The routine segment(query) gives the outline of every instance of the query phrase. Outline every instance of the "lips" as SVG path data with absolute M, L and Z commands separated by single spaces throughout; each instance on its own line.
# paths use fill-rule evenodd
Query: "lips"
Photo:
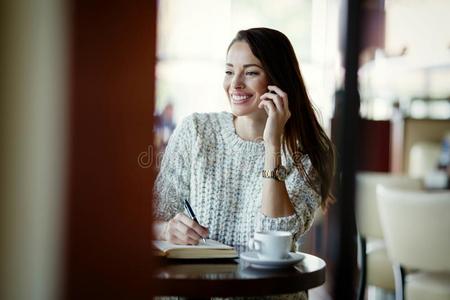
M 252 98 L 253 98 L 253 96 L 252 94 L 242 93 L 232 93 L 230 96 L 231 99 L 233 103 L 237 104 L 241 104 L 246 102 Z

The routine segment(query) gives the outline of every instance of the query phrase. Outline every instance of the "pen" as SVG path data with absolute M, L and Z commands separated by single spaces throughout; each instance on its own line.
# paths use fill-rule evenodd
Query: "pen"
M 190 217 L 192 219 L 200 225 L 200 224 L 197 219 L 194 213 L 194 212 L 191 207 L 188 200 L 184 199 L 184 206 Z M 203 242 L 206 243 L 206 242 L 205 238 L 202 238 Z

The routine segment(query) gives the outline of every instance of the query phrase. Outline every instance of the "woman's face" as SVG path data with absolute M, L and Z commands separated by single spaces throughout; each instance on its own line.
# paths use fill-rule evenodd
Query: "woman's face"
M 252 116 L 257 117 L 266 115 L 264 110 L 258 108 L 261 95 L 267 92 L 268 78 L 259 59 L 254 56 L 249 46 L 246 42 L 235 42 L 230 48 L 227 55 L 225 75 L 223 86 L 228 96 L 232 113 L 236 116 Z

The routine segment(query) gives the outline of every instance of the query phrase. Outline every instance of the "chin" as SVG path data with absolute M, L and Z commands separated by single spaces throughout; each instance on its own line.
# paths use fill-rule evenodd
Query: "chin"
M 231 107 L 231 112 L 234 116 L 238 117 L 247 116 L 257 116 L 260 112 L 258 108 L 254 109 L 245 109 L 233 107 Z
M 252 114 L 255 112 L 255 111 L 256 110 L 251 107 L 236 107 L 235 105 L 231 104 L 231 111 L 233 115 L 238 116 L 244 116 Z
M 230 99 L 230 108 L 233 115 L 238 116 L 247 116 L 252 115 L 258 112 L 259 110 L 258 106 L 257 108 L 257 103 L 254 102 L 249 105 L 237 105 L 232 103 Z

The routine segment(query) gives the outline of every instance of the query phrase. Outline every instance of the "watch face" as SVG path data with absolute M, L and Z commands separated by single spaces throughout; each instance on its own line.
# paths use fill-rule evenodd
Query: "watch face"
M 276 175 L 279 180 L 285 180 L 285 179 L 287 176 L 287 170 L 284 166 L 280 165 L 277 169 L 276 171 Z

